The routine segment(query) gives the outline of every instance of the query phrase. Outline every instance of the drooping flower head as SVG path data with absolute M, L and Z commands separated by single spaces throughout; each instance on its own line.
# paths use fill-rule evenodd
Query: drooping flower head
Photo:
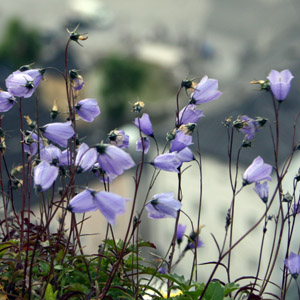
M 58 175 L 59 170 L 56 166 L 51 166 L 47 161 L 43 161 L 37 165 L 34 169 L 34 180 L 35 188 L 36 186 L 38 192 L 45 191 L 51 187 L 55 181 Z
M 34 79 L 29 75 L 23 72 L 17 71 L 7 77 L 6 81 L 6 85 L 8 92 L 14 96 L 27 98 L 31 97 L 34 92 L 35 88 L 34 83 Z
M 179 211 L 182 205 L 181 202 L 174 198 L 174 194 L 171 192 L 169 193 L 163 193 L 154 195 L 151 201 L 146 204 L 145 207 L 148 212 L 148 217 L 154 219 L 165 218 L 169 217 L 176 218 Z
M 2 91 L 0 89 L 0 112 L 4 112 L 8 111 L 15 105 L 16 101 L 15 97 L 8 92 Z
M 193 144 L 192 140 L 192 136 L 190 135 L 185 134 L 183 131 L 180 131 L 178 130 L 174 139 L 173 141 L 172 139 L 170 151 L 171 152 L 177 151 L 178 152 L 184 149 L 184 148 Z
M 181 165 L 182 163 L 178 157 L 176 152 L 171 152 L 173 153 L 168 153 L 162 154 L 156 157 L 151 164 L 155 167 L 159 169 L 171 172 L 179 172 L 178 169 Z
M 143 144 L 144 146 L 144 152 L 145 154 L 149 151 L 150 147 L 150 141 L 148 137 L 141 137 L 143 138 L 139 138 L 136 142 L 136 151 L 141 151 L 142 153 L 143 149 Z
M 218 90 L 218 80 L 214 79 L 209 79 L 208 76 L 204 76 L 194 89 L 194 91 L 191 95 L 190 105 L 191 104 L 199 104 L 209 102 L 218 99 L 222 94 L 223 93 Z
M 77 173 L 80 173 L 85 172 L 91 169 L 96 162 L 97 160 L 97 150 L 94 148 L 89 148 L 88 144 L 82 143 L 79 148 L 78 148 L 75 162 L 75 166 L 77 166 Z
M 61 155 L 62 154 L 61 150 L 57 147 L 53 145 L 48 145 L 40 151 L 40 156 L 41 160 L 44 160 L 51 164 L 56 166 L 57 165 L 59 164 Z
M 285 265 L 288 269 L 294 279 L 298 279 L 297 278 L 300 272 L 300 255 L 295 254 L 294 252 L 290 252 L 290 254 L 288 258 L 284 260 L 284 263 Z
M 35 68 L 37 69 L 33 69 L 28 65 L 24 65 L 26 66 L 22 66 L 19 70 L 21 73 L 29 75 L 33 78 L 34 89 L 36 89 L 40 83 L 43 78 L 43 76 L 46 70 L 45 69 L 41 69 Z M 17 70 L 16 72 L 18 72 Z
M 201 225 L 197 234 L 197 231 L 192 231 L 190 235 L 189 236 L 187 244 L 184 250 L 184 252 L 189 250 L 192 249 L 199 248 L 203 246 L 204 244 L 202 240 L 201 240 L 199 235 L 200 235 L 201 228 L 205 226 L 203 225 Z
M 38 139 L 40 144 L 39 146 L 41 150 L 44 147 L 43 142 L 41 138 L 39 139 L 37 134 L 33 132 L 29 131 L 25 131 L 24 140 L 23 139 L 24 147 L 24 151 L 27 153 L 32 156 L 36 154 L 38 150 Z
M 177 118 L 176 123 L 177 127 L 179 127 L 182 125 L 188 124 L 191 123 L 197 123 L 200 118 L 203 117 L 204 117 L 203 111 L 196 108 L 198 107 L 194 104 L 190 104 L 186 106 L 179 112 L 179 121 Z
M 101 168 L 108 174 L 121 175 L 124 171 L 129 169 L 133 167 L 135 164 L 133 160 L 130 155 L 123 150 L 115 146 L 106 144 L 97 144 L 96 148 L 98 152 L 98 162 Z
M 184 149 L 176 153 L 176 158 L 180 160 L 181 164 L 184 162 L 189 162 L 195 159 L 195 158 L 191 150 L 187 147 L 184 148 Z
M 115 129 L 115 130 L 110 131 L 108 135 L 109 143 L 116 146 L 120 148 L 128 148 L 129 146 L 129 137 L 123 130 L 119 130 Z
M 257 194 L 261 199 L 264 203 L 267 203 L 268 199 L 269 190 L 267 181 L 266 181 L 262 183 L 257 182 L 255 183 L 255 187 L 254 189 Z
M 290 70 L 287 69 L 280 72 L 272 69 L 267 78 L 269 79 L 271 90 L 276 99 L 280 101 L 284 100 L 287 96 L 290 90 L 291 85 L 291 81 L 294 77 L 290 71 Z
M 178 224 L 177 226 L 177 230 L 176 234 L 177 244 L 180 245 L 183 239 L 184 234 L 187 226 L 186 225 Z
M 153 132 L 152 123 L 151 123 L 149 115 L 147 113 L 143 113 L 142 117 L 138 118 L 135 118 L 134 124 L 145 134 L 149 136 L 153 136 Z
M 68 142 L 68 138 L 69 139 L 74 136 L 75 132 L 71 124 L 71 121 L 70 121 L 62 123 L 60 122 L 46 124 L 46 125 L 40 128 L 40 129 L 44 136 L 45 137 L 55 143 L 62 147 L 67 147 Z
M 96 192 L 92 190 L 87 189 L 82 192 L 74 197 L 70 202 L 68 209 L 74 213 L 80 213 L 92 211 L 99 209 L 106 219 L 109 224 L 113 225 L 115 222 L 116 216 L 125 213 L 126 209 L 126 202 L 129 200 L 111 192 L 102 191 L 100 192 Z
M 248 167 L 244 173 L 243 178 L 243 184 L 244 186 L 248 184 L 250 184 L 254 182 L 258 182 L 263 180 L 267 180 L 271 181 L 272 180 L 271 175 L 270 177 L 273 168 L 271 165 L 264 163 L 263 159 L 259 156 L 253 160 L 252 164 Z
M 99 107 L 96 99 L 87 98 L 78 102 L 75 107 L 75 110 L 77 114 L 81 117 L 81 119 L 87 122 L 93 122 L 96 117 L 100 114 L 100 109 Z
M 85 83 L 82 76 L 80 75 L 79 74 L 77 70 L 71 70 L 69 73 L 71 79 L 71 83 L 74 90 L 74 91 L 78 91 L 82 89 L 85 84 Z

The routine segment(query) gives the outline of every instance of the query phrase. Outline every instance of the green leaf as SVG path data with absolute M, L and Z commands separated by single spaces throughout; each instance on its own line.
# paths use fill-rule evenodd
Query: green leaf
M 239 285 L 235 283 L 229 283 L 225 285 L 225 289 L 224 293 L 226 297 L 227 296 L 232 292 L 238 289 L 239 287 Z
M 53 292 L 53 288 L 51 284 L 49 283 L 48 283 L 45 294 L 45 300 L 56 300 L 57 298 L 56 299 L 57 295 L 57 291 L 55 292 Z
M 211 282 L 208 287 L 204 295 L 204 299 L 207 300 L 223 300 L 225 295 L 224 293 L 225 289 L 224 288 L 220 283 L 221 282 Z

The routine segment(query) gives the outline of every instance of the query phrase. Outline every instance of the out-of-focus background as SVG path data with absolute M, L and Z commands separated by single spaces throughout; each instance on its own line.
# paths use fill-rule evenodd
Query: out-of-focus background
M 258 91 L 258 87 L 248 83 L 253 80 L 265 79 L 271 69 L 281 70 L 289 68 L 295 77 L 289 95 L 280 108 L 282 129 L 281 133 L 280 158 L 284 159 L 290 152 L 292 126 L 296 115 L 300 108 L 299 96 L 300 60 L 300 24 L 299 20 L 300 0 L 254 0 L 250 1 L 232 0 L 223 1 L 213 0 L 168 0 L 160 1 L 130 0 L 126 1 L 108 0 L 58 0 L 44 1 L 28 0 L 24 2 L 12 0 L 0 2 L 0 87 L 5 90 L 5 78 L 22 65 L 34 63 L 34 67 L 53 67 L 63 70 L 64 64 L 63 52 L 67 39 L 66 28 L 73 29 L 80 23 L 78 31 L 89 35 L 82 48 L 74 43 L 70 46 L 69 68 L 77 69 L 87 83 L 80 95 L 81 99 L 88 98 L 97 98 L 102 113 L 93 124 L 80 124 L 79 128 L 85 136 L 88 143 L 96 143 L 106 139 L 106 133 L 115 128 L 123 129 L 130 135 L 132 155 L 137 161 L 139 157 L 134 151 L 137 132 L 132 123 L 134 117 L 129 104 L 141 98 L 146 104 L 145 112 L 150 114 L 157 139 L 164 142 L 166 132 L 172 130 L 174 123 L 176 93 L 182 79 L 200 78 L 205 75 L 219 80 L 219 88 L 223 93 L 222 97 L 214 102 L 201 106 L 206 117 L 200 120 L 198 126 L 203 163 L 204 189 L 202 222 L 206 227 L 201 231 L 204 247 L 198 251 L 200 262 L 217 259 L 217 251 L 210 234 L 213 233 L 220 241 L 224 235 L 225 216 L 231 200 L 227 167 L 227 137 L 222 122 L 226 117 L 246 114 L 251 117 L 260 116 L 273 120 L 271 99 L 267 93 Z M 66 97 L 62 77 L 52 69 L 47 71 L 45 79 L 38 90 L 42 125 L 50 122 L 49 110 L 56 98 L 61 111 L 65 111 Z M 247 187 L 237 202 L 237 221 L 243 224 L 236 229 L 236 239 L 258 219 L 263 212 L 264 206 L 251 187 Z M 243 276 L 248 269 L 255 273 L 256 256 L 262 232 L 260 227 L 243 246 L 237 248 L 233 253 L 234 277 Z M 240 173 L 260 154 L 266 162 L 273 164 L 272 143 L 269 129 L 265 128 L 257 134 L 253 148 L 242 151 Z M 199 195 L 199 176 L 197 168 L 193 167 L 186 172 L 183 186 L 184 200 L 183 208 L 195 221 Z M 174 220 L 149 220 L 145 219 L 142 228 L 146 237 L 153 240 L 162 254 L 165 244 L 161 241 L 171 241 Z M 1 125 L 7 132 L 7 148 L 6 155 L 11 168 L 15 163 L 15 157 L 18 152 L 19 134 L 16 108 L 6 113 Z M 176 191 L 176 176 L 163 173 L 153 189 L 153 193 Z M 127 197 L 131 196 L 133 184 L 130 173 L 115 181 L 113 188 Z M 23 112 L 34 118 L 34 99 L 25 99 Z M 286 190 L 290 189 L 292 177 L 296 174 L 300 164 L 297 157 L 292 164 L 291 177 L 286 180 Z M 178 265 L 177 273 L 183 273 L 189 270 L 189 264 Z M 116 231 L 121 230 L 125 217 L 117 220 Z M 203 268 L 199 280 L 205 280 L 209 270 Z M 239 146 L 243 138 L 241 133 L 236 136 L 235 147 Z M 181 93 L 181 106 L 186 105 L 187 97 Z M 96 249 L 100 241 L 96 238 L 90 249 Z M 274 278 L 280 278 L 281 271 L 278 265 Z M 188 225 L 188 220 L 182 217 L 180 222 Z M 65 115 L 61 113 L 58 120 L 65 120 Z M 147 158 L 151 160 L 155 154 L 150 152 Z M 292 251 L 298 251 L 297 243 Z M 150 176 L 152 168 L 146 170 Z

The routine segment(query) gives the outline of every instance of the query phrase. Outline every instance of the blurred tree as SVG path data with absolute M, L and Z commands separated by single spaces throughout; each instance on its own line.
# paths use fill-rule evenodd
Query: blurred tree
M 41 49 L 40 36 L 39 32 L 35 29 L 27 29 L 22 22 L 18 19 L 12 19 L 8 24 L 0 44 L 0 62 L 1 64 L 13 69 L 16 69 L 23 65 L 32 63 L 36 61 L 39 55 Z
M 101 93 L 104 99 L 106 113 L 110 119 L 116 121 L 116 117 L 119 124 L 123 123 L 128 109 L 128 101 L 132 102 L 136 99 L 144 84 L 147 76 L 147 65 L 133 58 L 114 55 L 105 59 L 101 64 L 101 71 L 103 75 L 103 84 L 101 89 Z

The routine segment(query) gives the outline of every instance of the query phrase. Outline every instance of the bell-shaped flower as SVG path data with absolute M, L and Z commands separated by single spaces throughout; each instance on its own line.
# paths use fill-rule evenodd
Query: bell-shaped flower
M 139 138 L 136 142 L 136 151 L 138 151 L 142 152 L 144 150 L 145 155 L 149 150 L 150 148 L 150 141 L 148 137 L 141 137 L 143 138 Z
M 94 148 L 89 148 L 87 144 L 83 143 L 82 143 L 79 148 L 77 152 L 75 163 L 75 164 L 77 167 L 77 173 L 79 173 L 87 171 L 91 169 L 96 162 L 97 160 L 97 150 Z
M 117 147 L 112 145 L 104 144 L 97 144 L 96 148 L 98 152 L 98 162 L 101 168 L 108 174 L 121 175 L 124 171 L 129 169 L 132 168 L 135 164 L 133 160 L 130 155 L 120 148 Z
M 149 115 L 147 113 L 143 113 L 142 117 L 140 118 L 135 118 L 134 124 L 145 134 L 149 136 L 153 136 L 153 132 L 152 123 L 151 123 Z
M 99 181 L 105 183 L 111 183 L 114 179 L 118 177 L 118 175 L 114 174 L 109 174 L 104 171 L 100 166 L 99 163 L 95 163 L 93 166 L 92 171 Z
M 181 202 L 174 198 L 174 194 L 171 192 L 169 193 L 163 193 L 154 195 L 152 200 L 145 205 L 145 207 L 148 212 L 148 217 L 154 219 L 172 217 L 172 218 L 176 218 L 179 211 L 182 205 Z
M 177 121 L 176 119 L 177 127 L 179 127 L 182 125 L 188 124 L 191 123 L 197 123 L 201 117 L 204 117 L 203 111 L 196 108 L 198 107 L 194 104 L 190 104 L 186 106 L 179 112 L 179 122 L 177 118 Z
M 182 162 L 180 163 L 187 162 L 194 160 L 195 158 L 191 150 L 187 147 L 184 148 L 184 149 L 176 153 L 178 154 L 176 154 L 177 158 Z
M 74 90 L 74 91 L 78 91 L 82 89 L 85 84 L 85 83 L 82 76 L 78 74 L 78 71 L 73 69 L 69 73 L 71 79 L 71 83 Z
M 29 75 L 33 78 L 34 89 L 36 89 L 40 83 L 43 78 L 43 76 L 46 70 L 44 69 L 31 69 L 30 66 L 24 66 L 19 69 L 19 70 L 21 73 Z
M 44 160 L 51 164 L 56 166 L 57 165 L 59 164 L 61 155 L 62 154 L 61 150 L 57 147 L 53 145 L 48 145 L 40 151 L 40 156 L 41 160 Z
M 43 143 L 42 138 L 39 139 L 37 134 L 33 132 L 27 131 L 26 130 L 23 142 L 24 144 L 24 151 L 30 155 L 32 156 L 36 154 L 38 150 L 38 139 L 40 144 L 40 149 L 43 149 L 44 147 Z
M 248 115 L 242 115 L 244 116 L 240 116 L 239 118 L 241 122 L 241 128 L 238 128 L 238 130 L 245 134 L 245 139 L 252 140 L 258 130 L 258 126 L 257 122 L 253 119 L 247 116 Z
M 5 82 L 6 82 L 6 86 L 9 93 L 17 97 L 22 97 L 27 98 L 31 97 L 34 91 L 35 86 L 34 85 L 34 80 L 30 75 L 26 74 L 23 72 L 17 71 L 8 76 L 8 77 Z
M 171 172 L 179 172 L 178 169 L 181 165 L 182 163 L 178 157 L 176 152 L 174 152 L 170 153 L 162 154 L 156 157 L 151 164 L 155 167 L 159 169 Z
M 99 209 L 106 219 L 109 224 L 113 225 L 115 222 L 116 216 L 125 213 L 126 209 L 126 202 L 129 200 L 111 192 L 102 191 L 97 193 L 92 190 L 87 189 L 76 196 L 70 201 L 68 208 L 71 212 L 76 213 L 82 213 L 92 211 Z
M 170 152 L 178 151 L 178 152 L 184 149 L 184 148 L 193 144 L 192 141 L 192 136 L 190 135 L 185 134 L 183 131 L 177 131 L 174 140 L 172 140 L 171 145 Z
M 288 258 L 284 260 L 284 263 L 286 267 L 287 267 L 293 278 L 297 279 L 298 276 L 300 272 L 300 255 L 298 255 L 293 252 L 291 252 Z
M 55 143 L 62 147 L 67 147 L 68 141 L 68 139 L 74 136 L 75 132 L 70 121 L 62 123 L 61 122 L 51 123 L 50 123 L 40 128 L 40 129 L 44 136 L 45 137 Z
M 250 184 L 254 182 L 258 182 L 264 180 L 272 180 L 270 176 L 273 168 L 271 165 L 264 163 L 263 159 L 259 156 L 258 157 L 254 159 L 252 163 L 246 170 L 243 175 L 243 184 L 244 186 L 248 184 Z
M 268 183 L 266 181 L 262 183 L 257 182 L 255 183 L 255 187 L 254 189 L 257 194 L 265 204 L 266 202 L 267 204 L 269 192 Z
M 62 151 L 59 159 L 59 165 L 62 166 L 70 166 L 70 153 L 69 149 L 64 149 L 66 150 Z
M 276 99 L 280 101 L 284 100 L 287 96 L 290 90 L 291 85 L 291 81 L 294 77 L 290 71 L 290 70 L 287 69 L 280 72 L 272 69 L 267 78 L 269 79 L 271 90 Z
M 13 96 L 8 92 L 2 91 L 0 89 L 0 112 L 4 112 L 8 111 L 15 105 L 16 101 L 15 97 Z
M 87 122 L 93 122 L 96 116 L 97 117 L 100 113 L 100 109 L 99 107 L 96 99 L 87 98 L 78 102 L 75 107 L 75 110 L 77 114 L 81 117 L 81 119 Z
M 198 235 L 197 232 L 193 231 L 189 236 L 187 244 L 184 250 L 184 252 L 188 250 L 202 247 L 204 244 L 199 235 L 200 233 L 200 231 Z
M 191 99 L 190 104 L 199 104 L 209 102 L 218 99 L 222 94 L 223 93 L 218 90 L 218 80 L 214 79 L 210 79 L 206 76 L 204 76 L 195 88 L 193 93 L 191 95 Z
M 129 146 L 129 135 L 126 134 L 123 130 L 119 130 L 115 129 L 115 130 L 110 131 L 108 135 L 109 143 L 112 145 L 114 145 L 120 148 L 128 148 Z
M 183 239 L 184 233 L 185 235 L 186 228 L 187 226 L 186 225 L 178 224 L 177 227 L 176 236 L 177 244 L 180 245 Z
M 126 202 L 129 200 L 111 192 L 102 191 L 95 194 L 95 200 L 96 204 L 100 211 L 104 216 L 109 224 L 113 225 L 115 222 L 116 216 L 125 213 L 126 209 Z
M 35 188 L 36 186 L 38 192 L 45 191 L 51 187 L 55 181 L 58 175 L 59 171 L 58 167 L 52 166 L 46 161 L 42 161 L 35 167 L 34 168 L 34 180 Z

